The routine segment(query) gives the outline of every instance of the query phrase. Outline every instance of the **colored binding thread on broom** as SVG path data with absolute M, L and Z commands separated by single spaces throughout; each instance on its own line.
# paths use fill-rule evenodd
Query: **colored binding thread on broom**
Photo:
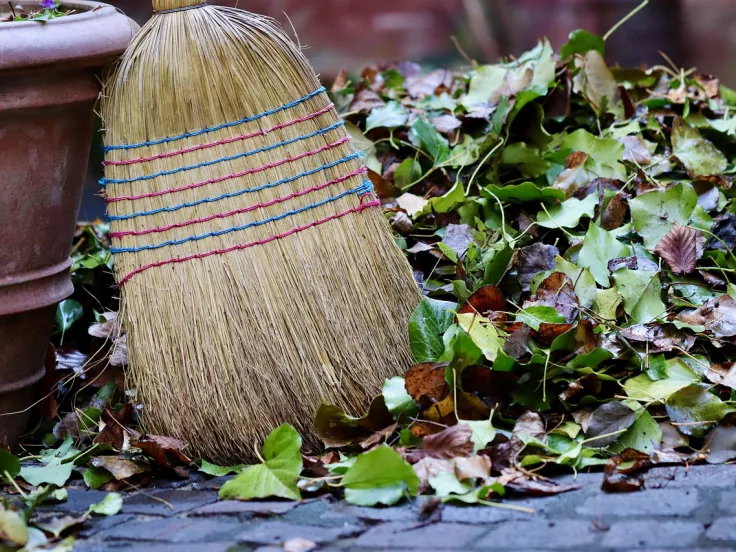
M 359 186 L 323 200 L 261 220 L 250 222 L 246 224 L 232 227 L 199 235 L 195 235 L 176 240 L 171 240 L 161 243 L 142 246 L 125 248 L 111 248 L 111 254 L 134 253 L 158 249 L 171 246 L 181 245 L 185 243 L 200 241 L 208 238 L 220 236 L 264 225 L 273 222 L 279 221 L 284 219 L 322 206 L 339 200 L 350 195 L 354 195 L 363 196 L 373 191 L 373 186 L 369 181 L 365 181 Z
M 274 109 L 249 117 L 196 131 L 185 133 L 178 135 L 154 140 L 131 144 L 104 146 L 104 153 L 116 150 L 127 150 L 168 143 L 217 131 L 223 129 L 255 121 L 264 117 L 272 115 L 295 107 L 325 92 L 326 88 L 322 87 L 313 92 L 291 102 Z
M 345 181 L 356 176 L 367 173 L 367 167 L 362 167 L 342 177 L 334 179 L 326 183 L 293 193 L 286 196 L 269 201 L 249 206 L 245 208 L 223 213 L 211 215 L 207 217 L 190 220 L 161 227 L 135 231 L 110 232 L 110 238 L 122 238 L 126 236 L 140 236 L 155 233 L 165 232 L 174 229 L 182 228 L 191 225 L 229 217 L 249 212 L 261 208 L 265 208 L 314 192 Z
M 204 253 L 178 258 L 174 258 L 158 262 L 145 265 L 129 273 L 120 281 L 119 286 L 121 287 L 128 283 L 135 276 L 150 269 L 165 266 L 171 264 L 176 264 L 209 257 L 217 255 L 223 255 L 231 252 L 238 251 L 265 244 L 288 237 L 295 234 L 326 223 L 349 215 L 354 213 L 358 213 L 366 209 L 380 206 L 381 202 L 377 199 L 366 203 L 362 203 L 358 206 L 334 215 L 331 215 L 322 219 L 314 221 L 305 225 L 293 228 L 286 232 L 268 237 L 263 239 L 239 245 L 224 249 L 215 250 Z
M 317 136 L 324 135 L 345 125 L 343 120 L 314 132 L 291 139 L 253 150 L 192 165 L 177 168 L 148 175 L 144 175 L 128 179 L 110 179 L 102 178 L 99 182 L 103 187 L 109 184 L 121 184 L 138 182 L 151 180 L 162 176 L 166 176 L 235 160 L 255 155 L 269 151 Z
M 334 167 L 350 161 L 360 159 L 361 153 L 354 153 L 336 161 L 272 183 L 268 183 L 254 188 L 250 188 L 224 194 L 218 196 L 161 208 L 153 210 L 133 213 L 125 215 L 108 216 L 108 221 L 128 220 L 144 216 L 148 216 L 166 212 L 173 212 L 181 209 L 214 202 L 264 190 L 280 186 Z M 238 174 L 223 177 L 222 180 L 236 178 Z
M 115 166 L 135 164 L 158 160 L 215 147 L 266 135 L 272 132 L 314 119 L 328 112 L 334 108 L 334 104 L 330 104 L 324 108 L 308 115 L 280 124 L 270 128 L 257 131 L 253 133 L 220 140 L 171 152 L 163 153 L 154 156 L 127 160 L 113 161 L 103 161 L 103 165 L 107 166 L 111 165 Z
M 130 196 L 120 196 L 106 199 L 107 203 L 136 200 L 147 198 L 151 198 L 197 188 L 207 185 L 217 183 L 236 178 L 260 172 L 277 167 L 311 156 L 315 155 L 339 146 L 349 141 L 350 137 L 347 136 L 342 139 L 317 149 L 262 166 L 246 170 L 246 171 L 180 187 L 167 189 L 159 191 Z

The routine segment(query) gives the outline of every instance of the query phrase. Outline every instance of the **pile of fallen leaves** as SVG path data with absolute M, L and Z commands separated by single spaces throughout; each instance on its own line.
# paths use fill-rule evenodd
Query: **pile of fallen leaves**
M 441 70 L 425 73 L 413 62 L 366 69 L 354 84 L 343 73 L 331 91 L 382 198 L 388 218 L 426 296 L 412 317 L 408 333 L 416 363 L 404 376 L 388 380 L 363 418 L 351 418 L 330 404 L 319 407 L 314 426 L 329 451 L 319 457 L 302 454 L 300 435 L 288 425 L 276 429 L 263 445 L 262 464 L 224 467 L 199 460 L 195 466 L 211 476 L 238 474 L 221 489 L 222 498 L 300 498 L 305 494 L 333 492 L 358 505 L 389 505 L 418 494 L 433 495 L 433 501 L 502 505 L 498 499 L 508 492 L 546 494 L 570 490 L 545 477 L 558 472 L 604 466 L 606 491 L 632 491 L 643 485 L 635 472 L 649 465 L 728 461 L 736 458 L 736 209 L 733 184 L 736 139 L 736 94 L 714 78 L 664 65 L 646 70 L 608 67 L 604 60 L 605 40 L 577 30 L 557 55 L 546 40 L 520 57 L 495 65 L 474 66 L 466 73 Z M 15 542 L 4 520 L 13 515 L 33 524 L 31 497 L 43 486 L 53 498 L 71 477 L 81 477 L 89 487 L 122 492 L 160 475 L 187 477 L 185 445 L 169 438 L 142 435 L 136 431 L 137 407 L 124 387 L 121 368 L 126 362 L 125 335 L 113 312 L 117 310 L 105 225 L 81 226 L 75 253 L 76 296 L 60 305 L 43 423 L 24 461 L 0 451 L 0 472 L 19 499 L 0 508 L 0 537 Z M 47 538 L 61 535 L 36 524 Z

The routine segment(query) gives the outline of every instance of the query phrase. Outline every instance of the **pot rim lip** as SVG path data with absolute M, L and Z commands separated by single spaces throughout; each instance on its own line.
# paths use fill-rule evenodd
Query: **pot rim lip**
M 138 25 L 117 8 L 107 3 L 87 0 L 68 0 L 62 2 L 63 7 L 85 9 L 83 12 L 42 22 L 32 21 L 13 21 L 0 23 L 0 72 L 25 72 L 39 69 L 64 70 L 72 68 L 99 68 L 111 62 L 124 51 L 139 29 Z M 19 4 L 27 7 L 38 4 L 38 0 L 19 0 Z
M 109 7 L 113 9 L 118 13 L 123 14 L 117 8 L 107 3 L 89 0 L 71 0 L 61 2 L 62 6 L 73 9 L 76 7 L 80 8 L 84 8 L 84 11 L 66 16 L 48 20 L 44 22 L 34 21 L 18 21 L 0 22 L 0 30 L 12 28 L 16 29 L 32 27 L 56 25 L 60 25 L 74 23 L 82 23 L 100 17 L 100 15 L 108 15 L 108 13 L 100 14 L 102 10 Z M 33 5 L 38 6 L 39 2 L 35 0 L 17 0 L 12 4 L 26 6 Z

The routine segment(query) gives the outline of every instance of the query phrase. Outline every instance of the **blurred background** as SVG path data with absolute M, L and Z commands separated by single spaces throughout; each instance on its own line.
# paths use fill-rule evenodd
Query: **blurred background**
M 540 37 L 547 36 L 556 48 L 564 43 L 570 31 L 579 28 L 601 35 L 639 4 L 639 0 L 254 0 L 210 0 L 210 3 L 233 6 L 274 17 L 288 28 L 290 21 L 313 64 L 327 81 L 343 67 L 356 70 L 369 63 L 407 59 L 438 65 L 464 62 L 450 37 L 455 36 L 463 49 L 479 62 L 492 62 L 504 55 L 517 55 L 535 44 Z M 651 0 L 649 6 L 612 37 L 609 46 L 609 62 L 623 65 L 654 64 L 663 61 L 657 52 L 662 50 L 677 64 L 686 67 L 696 66 L 702 71 L 718 74 L 728 85 L 736 86 L 736 0 Z M 140 24 L 152 14 L 149 0 L 111 0 Z
M 417 61 L 430 66 L 468 66 L 460 50 L 480 62 L 494 62 L 502 56 L 517 55 L 534 46 L 539 38 L 547 36 L 556 48 L 565 43 L 570 31 L 581 27 L 601 36 L 639 4 L 639 0 L 247 0 L 210 0 L 210 3 L 233 6 L 274 17 L 292 34 L 294 28 L 307 55 L 327 86 L 343 67 L 356 74 L 366 65 L 399 60 Z M 612 36 L 607 45 L 607 62 L 624 66 L 665 64 L 662 51 L 677 65 L 717 75 L 725 85 L 736 87 L 736 0 L 651 0 L 648 6 Z M 151 16 L 151 0 L 108 0 L 141 24 Z M 87 219 L 103 215 L 104 208 L 93 184 L 88 191 L 80 216 Z

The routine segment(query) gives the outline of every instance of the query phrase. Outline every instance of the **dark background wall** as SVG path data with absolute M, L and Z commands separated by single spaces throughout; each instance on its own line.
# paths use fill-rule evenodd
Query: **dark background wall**
M 431 65 L 461 65 L 465 63 L 452 39 L 470 56 L 481 62 L 493 62 L 503 55 L 518 54 L 534 45 L 539 38 L 547 36 L 556 48 L 564 43 L 571 29 L 582 28 L 601 35 L 639 4 L 639 0 L 225 0 L 209 0 L 213 3 L 233 6 L 274 17 L 288 29 L 293 26 L 302 45 L 308 47 L 305 52 L 325 81 L 329 82 L 342 67 L 358 72 L 366 64 L 397 60 L 415 60 Z M 611 37 L 608 44 L 608 61 L 613 65 L 665 64 L 659 51 L 665 52 L 677 65 L 688 68 L 696 66 L 702 71 L 718 75 L 725 84 L 736 87 L 736 0 L 652 0 L 648 6 Z M 151 16 L 150 0 L 109 0 L 141 24 Z M 99 216 L 105 211 L 100 199 L 94 197 L 95 185 L 91 183 L 80 216 L 85 219 Z

